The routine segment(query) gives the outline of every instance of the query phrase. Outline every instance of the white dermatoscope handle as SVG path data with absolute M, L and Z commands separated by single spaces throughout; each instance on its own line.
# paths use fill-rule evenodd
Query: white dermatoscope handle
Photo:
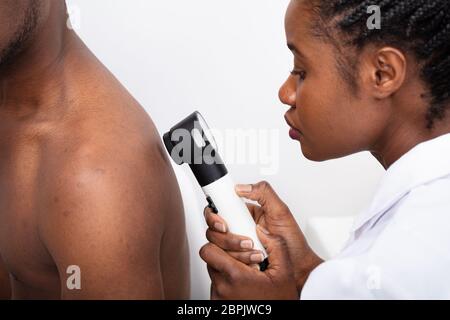
M 264 258 L 267 258 L 267 254 L 257 235 L 256 229 L 256 225 L 244 201 L 235 193 L 235 186 L 229 174 L 228 174 L 218 180 L 202 188 L 207 198 L 209 197 L 218 211 L 218 214 L 226 221 L 229 231 L 234 234 L 249 237 L 253 242 L 255 250 L 263 251 Z

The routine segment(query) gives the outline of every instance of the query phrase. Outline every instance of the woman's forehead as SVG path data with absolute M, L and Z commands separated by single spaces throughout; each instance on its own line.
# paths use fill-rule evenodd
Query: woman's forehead
M 306 46 L 314 40 L 312 34 L 313 22 L 314 17 L 314 13 L 308 0 L 292 0 L 287 10 L 285 19 L 285 23 L 286 35 L 288 44 L 292 44 L 302 46 Z
M 285 19 L 285 23 L 286 33 L 290 34 L 299 32 L 302 33 L 307 33 L 307 31 L 311 29 L 314 15 L 312 8 L 308 0 L 292 0 L 290 3 L 286 13 Z

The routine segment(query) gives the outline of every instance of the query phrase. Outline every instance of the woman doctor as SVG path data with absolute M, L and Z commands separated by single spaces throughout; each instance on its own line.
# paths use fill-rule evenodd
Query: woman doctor
M 207 238 L 210 242 L 201 249 L 200 255 L 207 264 L 212 283 L 211 294 L 213 299 L 344 299 L 369 299 L 450 298 L 450 155 L 450 14 L 448 0 L 292 0 L 287 11 L 285 26 L 288 46 L 294 56 L 294 69 L 279 91 L 280 100 L 290 108 L 285 118 L 291 128 L 289 137 L 299 141 L 304 156 L 313 161 L 324 161 L 368 150 L 387 170 L 371 205 L 356 220 L 349 241 L 338 257 L 323 262 L 308 245 L 289 208 L 266 182 L 236 186 L 239 196 L 259 202 L 259 206 L 248 205 L 257 224 L 258 236 L 267 249 L 270 265 L 264 273 L 253 267 L 263 260 L 262 253 L 253 250 L 252 240 L 228 232 L 226 222 L 207 208 L 204 213 L 208 224 Z M 368 8 L 377 4 L 381 11 L 381 29 L 368 28 Z

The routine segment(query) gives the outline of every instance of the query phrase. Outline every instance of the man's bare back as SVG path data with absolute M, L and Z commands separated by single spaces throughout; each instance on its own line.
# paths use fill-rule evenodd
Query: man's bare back
M 0 259 L 9 274 L 13 298 L 88 299 L 135 299 L 187 298 L 189 293 L 189 264 L 182 203 L 175 177 L 160 142 L 158 134 L 151 120 L 139 105 L 89 51 L 72 31 L 65 28 L 59 29 L 64 1 L 32 0 L 33 5 L 38 6 L 43 24 L 33 36 L 37 38 L 29 48 L 19 55 L 18 62 L 8 64 L 0 73 L 2 87 L 0 113 Z M 69 266 L 77 266 L 81 272 L 81 289 L 71 289 L 67 285 Z M 52 36 L 56 39 L 39 50 L 38 41 L 45 41 Z M 8 1 L 0 6 L 27 6 L 28 0 L 14 4 Z M 41 58 L 27 69 L 27 60 L 40 54 Z M 21 8 L 6 8 L 15 12 Z M 21 74 L 17 71 L 29 70 Z

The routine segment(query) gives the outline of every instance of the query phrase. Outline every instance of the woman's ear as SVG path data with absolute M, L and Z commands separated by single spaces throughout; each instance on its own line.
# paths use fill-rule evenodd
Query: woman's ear
M 371 94 L 378 99 L 383 99 L 389 97 L 399 90 L 405 81 L 407 65 L 406 58 L 402 52 L 392 47 L 385 47 L 371 52 L 367 57 L 368 60 L 363 71 L 365 73 L 364 77 L 365 79 Z

